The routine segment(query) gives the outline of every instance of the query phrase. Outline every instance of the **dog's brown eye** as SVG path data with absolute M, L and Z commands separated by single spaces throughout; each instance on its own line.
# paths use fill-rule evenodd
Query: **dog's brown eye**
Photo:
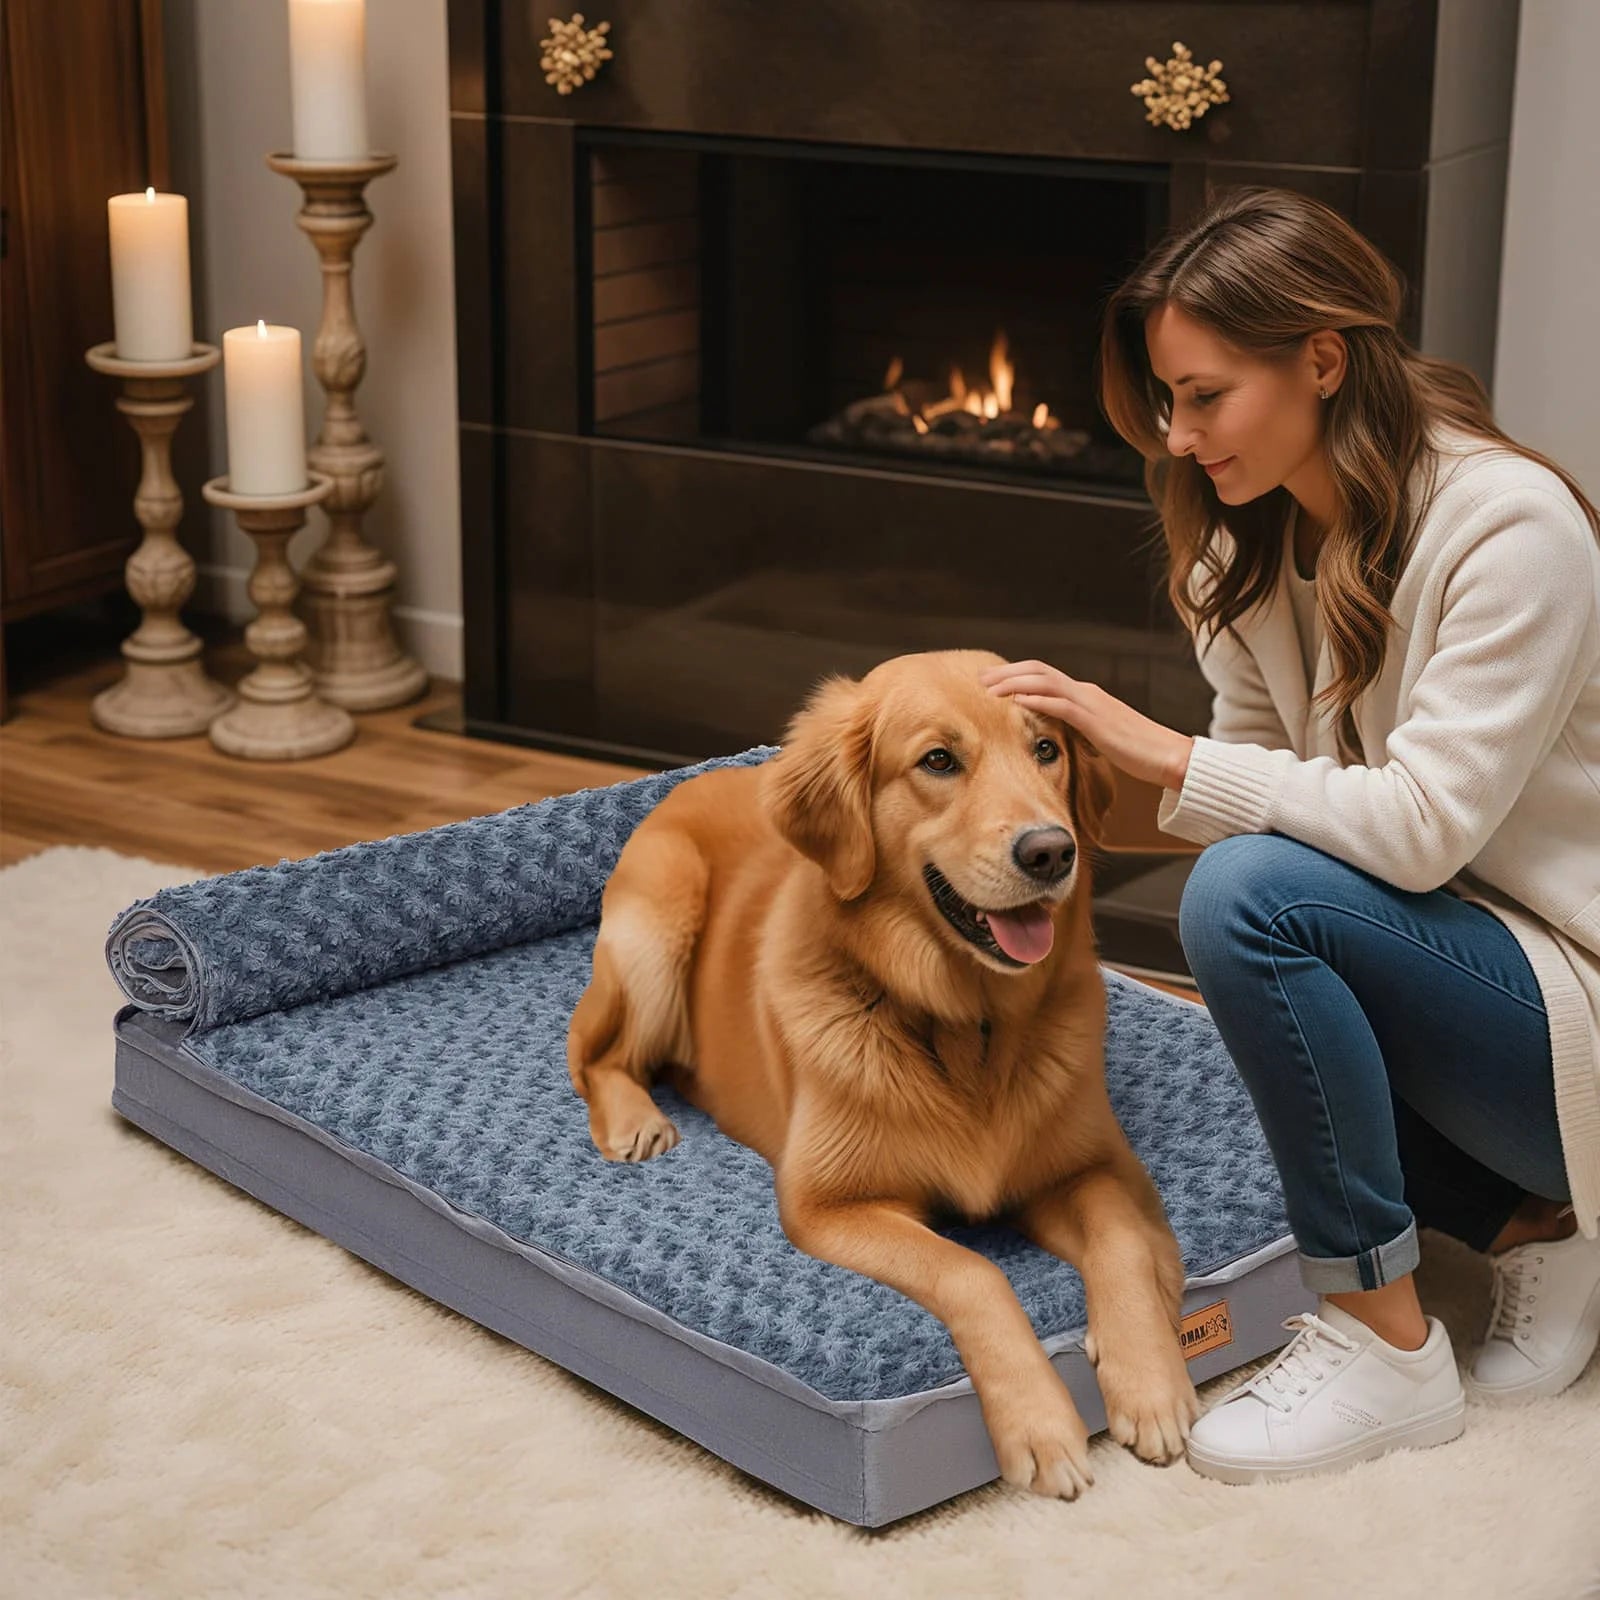
M 935 773 L 947 773 L 956 770 L 957 763 L 951 751 L 942 747 L 936 747 L 925 754 L 919 764 L 925 769 Z
M 1035 749 L 1036 759 L 1045 764 L 1053 763 L 1060 756 L 1060 749 L 1054 740 L 1047 738 L 1041 738 L 1036 741 Z

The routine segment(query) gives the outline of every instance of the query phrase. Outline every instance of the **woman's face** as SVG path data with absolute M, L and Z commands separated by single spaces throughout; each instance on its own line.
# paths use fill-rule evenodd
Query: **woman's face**
M 1319 386 L 1333 392 L 1343 375 L 1342 342 L 1333 335 L 1312 337 L 1301 357 L 1287 363 L 1269 363 L 1236 348 L 1173 305 L 1159 307 L 1146 320 L 1146 344 L 1152 371 L 1173 397 L 1167 445 L 1176 456 L 1193 455 L 1207 470 L 1221 502 L 1241 505 L 1285 484 L 1292 488 L 1320 463 L 1322 423 Z

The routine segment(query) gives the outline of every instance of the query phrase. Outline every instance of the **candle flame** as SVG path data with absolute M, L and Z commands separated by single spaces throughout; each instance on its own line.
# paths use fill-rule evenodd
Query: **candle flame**
M 258 319 L 257 330 L 258 337 L 263 338 L 267 337 L 267 328 L 264 319 Z
M 155 192 L 153 186 L 146 186 L 145 196 L 147 203 L 153 203 L 155 196 Z

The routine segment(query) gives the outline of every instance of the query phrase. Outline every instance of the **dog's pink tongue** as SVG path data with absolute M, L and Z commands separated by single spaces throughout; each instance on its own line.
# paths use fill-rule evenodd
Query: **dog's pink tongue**
M 1052 948 L 1054 928 L 1048 910 L 1044 905 L 1036 903 L 1005 912 L 988 912 L 988 923 L 995 940 L 1006 954 L 1016 961 L 1032 964 L 1047 956 Z

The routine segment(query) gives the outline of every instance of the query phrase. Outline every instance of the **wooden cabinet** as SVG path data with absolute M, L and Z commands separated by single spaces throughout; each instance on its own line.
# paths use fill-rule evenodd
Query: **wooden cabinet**
M 138 535 L 130 504 L 138 473 L 138 441 L 115 408 L 116 386 L 85 366 L 84 352 L 113 335 L 106 197 L 168 182 L 159 0 L 6 0 L 3 10 L 3 84 L 0 88 L 0 140 L 3 144 L 4 253 L 0 281 L 0 389 L 3 393 L 4 468 L 0 502 L 0 622 L 115 589 Z

